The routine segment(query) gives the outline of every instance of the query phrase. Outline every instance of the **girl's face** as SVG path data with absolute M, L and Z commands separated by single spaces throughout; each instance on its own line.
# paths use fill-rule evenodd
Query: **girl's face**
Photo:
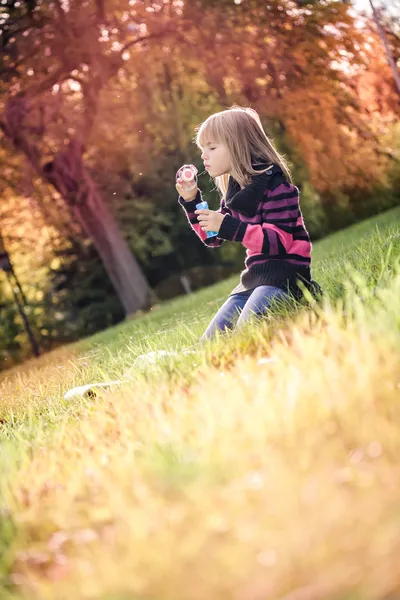
M 211 177 L 216 177 L 230 172 L 231 169 L 228 151 L 227 147 L 221 143 L 207 142 L 202 150 L 201 157 L 204 163 L 205 168 Z

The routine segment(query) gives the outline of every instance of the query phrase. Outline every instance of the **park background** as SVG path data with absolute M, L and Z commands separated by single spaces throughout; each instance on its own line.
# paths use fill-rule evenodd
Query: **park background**
M 313 241 L 399 204 L 400 164 L 399 91 L 368 1 L 238 0 L 72 1 L 4 0 L 0 6 L 1 49 L 0 118 L 0 212 L 1 254 L 7 252 L 12 267 L 0 272 L 0 368 L 4 369 L 32 356 L 32 348 L 15 300 L 15 274 L 23 292 L 24 310 L 41 352 L 90 335 L 141 311 L 155 310 L 159 302 L 184 293 L 188 284 L 192 292 L 241 271 L 245 249 L 229 243 L 216 252 L 205 247 L 191 231 L 176 196 L 174 175 L 183 163 L 193 163 L 202 171 L 201 155 L 193 142 L 194 128 L 211 114 L 237 103 L 257 109 L 267 132 L 291 165 L 294 181 L 301 191 L 301 206 Z M 376 3 L 382 28 L 396 64 L 400 54 L 400 3 L 395 1 Z M 218 206 L 218 196 L 208 175 L 200 176 L 200 186 L 213 209 Z

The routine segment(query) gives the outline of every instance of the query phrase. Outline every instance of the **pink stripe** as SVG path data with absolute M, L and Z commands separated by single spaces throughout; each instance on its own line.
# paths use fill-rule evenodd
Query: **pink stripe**
M 290 253 L 295 254 L 301 255 L 305 257 L 311 257 L 311 245 L 308 241 L 302 240 L 297 240 L 299 241 L 294 241 L 290 249 Z
M 301 214 L 296 223 L 296 226 L 300 226 L 300 225 L 305 229 L 306 233 L 307 231 L 305 227 L 304 220 L 302 214 Z
M 251 266 L 260 264 L 264 264 L 270 261 L 268 260 L 270 259 L 264 260 L 266 259 L 260 260 L 262 259 L 258 260 L 251 261 Z M 247 267 L 247 262 L 249 261 L 245 261 Z
M 271 198 L 283 193 L 288 193 L 295 190 L 295 186 L 287 184 L 280 184 L 278 187 L 273 190 L 273 192 L 268 192 L 268 197 Z
M 261 213 L 263 214 L 271 211 L 271 215 L 279 215 L 279 211 L 275 211 L 274 209 L 283 208 L 287 208 L 288 205 L 293 204 L 298 205 L 298 204 L 295 197 L 291 203 L 290 200 L 292 199 L 285 199 L 274 202 L 270 201 L 261 203 L 260 215 Z
M 264 240 L 264 231 L 268 236 L 270 248 L 270 253 L 277 255 L 278 253 L 277 235 L 278 235 L 287 253 L 290 250 L 293 242 L 293 237 L 290 233 L 285 232 L 273 224 L 263 223 L 261 226 L 248 224 L 242 242 L 245 247 L 248 248 L 254 252 L 262 253 L 262 251 Z
M 259 225 L 252 225 L 248 224 L 247 228 L 242 241 L 243 245 L 248 248 L 259 253 L 262 253 L 262 249 L 264 240 L 264 235 L 262 227 Z
M 265 215 L 265 220 L 271 219 L 276 220 L 281 219 L 292 218 L 294 222 L 297 218 L 298 214 L 298 208 L 290 210 L 275 213 L 271 213 L 267 215 Z
M 296 197 L 282 199 L 280 200 L 272 201 L 271 198 L 267 199 L 261 203 L 262 210 L 263 212 L 280 208 L 285 207 L 289 205 L 294 205 L 298 206 L 299 202 L 298 196 L 294 196 Z
M 260 255 L 260 253 L 259 252 L 248 249 L 246 249 L 246 254 L 247 258 L 254 256 Z M 263 253 L 262 256 L 264 256 Z
M 199 223 L 195 223 L 197 224 L 191 224 L 192 227 L 201 240 L 203 241 L 206 239 L 207 235 L 205 231 L 203 231 Z

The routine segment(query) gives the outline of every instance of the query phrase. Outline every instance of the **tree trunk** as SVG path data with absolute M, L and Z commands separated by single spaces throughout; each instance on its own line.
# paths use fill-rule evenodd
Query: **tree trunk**
M 73 207 L 73 212 L 84 230 L 93 242 L 102 260 L 106 270 L 124 308 L 127 315 L 133 314 L 139 309 L 148 308 L 153 300 L 152 291 L 141 269 L 133 255 L 126 241 L 123 237 L 113 216 L 96 190 L 94 190 L 86 196 L 86 201 Z
M 93 242 L 123 306 L 127 315 L 133 314 L 139 309 L 149 308 L 152 300 L 152 291 L 129 247 L 121 233 L 115 219 L 99 194 L 89 175 L 85 173 L 85 189 L 80 192 L 79 202 L 71 202 L 71 196 L 68 188 L 71 184 L 75 187 L 79 182 L 71 181 L 69 176 L 65 180 L 65 174 L 57 170 L 57 164 L 55 160 L 51 169 L 48 164 L 44 170 L 46 179 L 53 185 L 71 207 L 73 213 L 82 228 Z
M 22 125 L 21 111 L 25 113 L 24 99 L 20 97 L 10 102 L 5 112 L 5 118 L 1 124 L 3 130 L 17 149 L 23 152 L 39 176 L 53 185 L 70 208 L 83 229 L 93 242 L 127 315 L 131 315 L 139 309 L 149 308 L 155 296 L 121 233 L 113 216 L 100 196 L 98 191 L 83 162 L 83 146 L 77 139 L 71 140 L 65 151 L 58 154 L 52 162 L 42 165 L 40 161 L 38 148 L 28 140 L 28 135 Z

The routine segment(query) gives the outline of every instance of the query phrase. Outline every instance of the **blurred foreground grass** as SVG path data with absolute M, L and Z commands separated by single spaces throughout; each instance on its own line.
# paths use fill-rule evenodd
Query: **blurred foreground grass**
M 400 455 L 400 214 L 399 208 L 317 243 L 314 249 L 314 276 L 327 293 L 322 307 L 302 308 L 256 324 L 198 349 L 195 355 L 176 356 L 148 369 L 130 372 L 128 383 L 93 400 L 63 401 L 62 395 L 70 386 L 120 377 L 140 353 L 161 349 L 180 350 L 195 342 L 238 278 L 160 306 L 157 310 L 4 374 L 1 386 L 0 500 L 0 599 L 193 600 L 210 598 L 244 600 L 350 600 L 400 597 L 399 545 Z

